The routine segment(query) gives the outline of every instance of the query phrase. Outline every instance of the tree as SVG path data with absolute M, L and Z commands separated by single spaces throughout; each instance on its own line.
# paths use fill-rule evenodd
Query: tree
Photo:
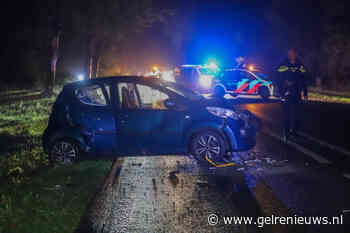
M 69 2 L 64 6 L 64 10 L 68 12 L 69 17 L 65 17 L 65 24 L 70 25 L 70 30 L 74 31 L 75 34 L 81 38 L 86 47 L 86 53 L 85 72 L 87 77 L 92 78 L 97 77 L 101 66 L 101 62 L 104 56 L 109 52 L 117 51 L 132 33 L 139 33 L 158 22 L 162 23 L 166 21 L 167 17 L 171 16 L 173 11 L 166 9 L 157 9 L 152 6 L 152 1 L 146 0 L 134 1 L 122 0 L 106 0 L 102 1 L 86 0 L 82 6 L 77 6 L 73 3 Z

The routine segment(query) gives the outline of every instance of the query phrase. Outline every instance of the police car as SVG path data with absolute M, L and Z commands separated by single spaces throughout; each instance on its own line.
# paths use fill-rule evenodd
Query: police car
M 273 96 L 273 87 L 272 82 L 267 80 L 263 79 L 264 75 L 250 71 L 245 69 L 240 69 L 237 68 L 233 69 L 228 69 L 224 70 L 221 74 L 214 77 L 212 81 L 212 89 L 214 93 L 219 96 L 223 96 L 227 93 L 233 96 L 237 96 L 238 94 L 259 95 L 265 100 L 272 96 Z

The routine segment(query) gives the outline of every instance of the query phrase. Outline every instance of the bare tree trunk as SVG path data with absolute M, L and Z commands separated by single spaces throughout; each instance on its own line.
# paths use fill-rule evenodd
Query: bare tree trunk
M 86 71 L 86 76 L 90 79 L 92 79 L 94 76 L 93 72 L 94 70 L 95 51 L 95 35 L 94 35 L 91 33 L 89 33 L 87 37 L 88 37 L 87 46 L 87 54 Z
M 49 73 L 48 82 L 46 91 L 42 94 L 49 96 L 53 95 L 53 89 L 55 85 L 56 81 L 56 66 L 59 55 L 59 42 L 61 31 L 61 26 L 59 23 L 57 18 L 56 18 L 52 20 L 50 30 L 52 30 L 52 37 L 51 37 L 49 50 L 50 52 Z
M 97 56 L 96 59 L 96 77 L 99 77 L 100 73 L 100 66 L 101 56 Z

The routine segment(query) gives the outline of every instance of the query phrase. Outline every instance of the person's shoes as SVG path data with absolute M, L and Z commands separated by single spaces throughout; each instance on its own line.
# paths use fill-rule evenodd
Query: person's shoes
M 297 132 L 295 131 L 290 131 L 289 135 L 294 138 L 297 138 L 298 136 Z
M 284 133 L 282 138 L 285 143 L 288 141 L 290 136 L 289 133 Z

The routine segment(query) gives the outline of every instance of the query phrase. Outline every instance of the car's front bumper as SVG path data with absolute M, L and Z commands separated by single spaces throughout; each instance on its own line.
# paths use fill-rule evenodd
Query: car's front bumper
M 230 120 L 228 120 L 225 125 L 223 129 L 226 136 L 230 144 L 230 150 L 233 151 L 245 151 L 253 148 L 256 144 L 256 135 L 257 131 L 253 125 L 249 124 L 245 124 L 241 122 L 238 123 Z

